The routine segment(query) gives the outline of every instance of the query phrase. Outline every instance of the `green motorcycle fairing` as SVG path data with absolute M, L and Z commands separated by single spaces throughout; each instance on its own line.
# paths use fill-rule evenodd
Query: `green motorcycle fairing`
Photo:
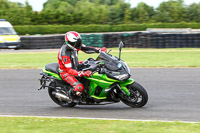
M 89 87 L 89 95 L 94 98 L 99 99 L 106 99 L 108 95 L 110 89 L 109 89 L 112 84 L 118 82 L 122 90 L 125 93 L 129 96 L 130 96 L 130 93 L 126 86 L 133 83 L 134 81 L 134 79 L 131 79 L 131 78 L 125 81 L 121 81 L 113 79 L 107 77 L 106 74 L 98 74 L 97 72 L 95 73 L 90 77 L 84 77 L 87 79 L 91 81 Z M 95 95 L 96 87 L 98 86 L 102 88 L 102 90 L 98 97 Z
M 130 93 L 126 86 L 133 83 L 134 81 L 134 79 L 129 78 L 129 79 L 125 81 L 121 81 L 113 79 L 107 77 L 106 74 L 98 74 L 97 72 L 95 73 L 90 77 L 83 77 L 89 80 L 90 82 L 91 80 L 89 87 L 89 95 L 94 98 L 99 99 L 106 99 L 108 95 L 110 86 L 114 83 L 118 82 L 121 88 L 124 92 L 126 94 L 129 96 L 130 96 Z M 62 80 L 62 78 L 57 74 L 46 70 L 44 66 L 43 71 L 43 72 L 48 74 L 59 80 Z M 97 86 L 101 87 L 102 89 L 101 93 L 98 95 L 100 96 L 96 96 L 95 93 Z

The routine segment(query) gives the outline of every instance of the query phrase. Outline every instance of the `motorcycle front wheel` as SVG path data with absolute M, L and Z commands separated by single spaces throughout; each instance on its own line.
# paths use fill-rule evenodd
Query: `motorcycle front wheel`
M 56 85 L 52 82 L 48 85 L 51 87 L 48 88 L 48 92 L 50 97 L 54 102 L 62 107 L 73 107 L 77 104 L 72 102 L 70 103 L 69 103 L 66 101 L 59 100 L 56 96 L 55 98 L 54 92 L 56 92 L 56 89 L 53 89 L 58 86 L 54 86 Z
M 142 107 L 147 103 L 148 99 L 148 95 L 144 87 L 139 84 L 140 83 L 135 82 L 127 86 L 128 89 L 130 93 L 130 96 L 123 96 L 121 99 L 122 102 L 127 105 L 133 108 L 137 108 Z

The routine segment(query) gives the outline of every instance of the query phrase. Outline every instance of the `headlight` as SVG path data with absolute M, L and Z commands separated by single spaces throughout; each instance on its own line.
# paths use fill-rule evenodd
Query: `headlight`
M 0 43 L 6 42 L 5 41 L 1 36 L 0 38 Z
M 124 80 L 128 78 L 129 78 L 129 74 L 124 74 L 115 76 L 114 77 L 120 80 Z
M 16 40 L 17 42 L 21 42 L 20 38 Z

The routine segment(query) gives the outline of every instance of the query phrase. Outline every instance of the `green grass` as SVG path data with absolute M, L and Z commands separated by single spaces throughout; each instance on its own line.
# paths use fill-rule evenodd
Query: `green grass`
M 0 129 L 1 133 L 63 133 L 61 132 L 68 133 L 199 133 L 200 131 L 200 123 L 193 123 L 171 122 L 162 122 L 154 121 L 150 122 L 134 121 L 111 120 L 97 120 L 81 119 L 77 119 L 55 118 L 49 118 L 27 117 L 0 117 Z
M 164 49 L 139 49 L 129 48 L 125 48 L 123 49 L 122 50 L 122 54 L 121 58 L 125 61 L 127 62 L 130 67 L 200 67 L 200 48 L 192 48 Z M 24 53 L 0 53 L 0 68 L 41 68 L 46 64 L 53 62 L 57 62 L 57 52 L 28 52 Z M 90 57 L 95 58 L 99 55 L 97 54 L 86 54 L 80 51 L 79 56 L 79 60 L 85 60 Z M 118 57 L 118 52 L 117 48 L 112 48 L 114 49 L 110 53 Z

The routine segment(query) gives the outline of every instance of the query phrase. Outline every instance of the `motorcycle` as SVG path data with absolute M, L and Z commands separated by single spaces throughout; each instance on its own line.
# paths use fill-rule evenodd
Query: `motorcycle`
M 93 72 L 92 76 L 88 77 L 78 77 L 77 79 L 84 85 L 84 89 L 80 97 L 76 96 L 72 94 L 72 86 L 63 80 L 62 79 L 59 73 L 59 63 L 51 63 L 46 65 L 40 74 L 42 76 L 40 80 L 41 87 L 37 90 L 48 88 L 48 92 L 51 99 L 57 104 L 63 107 L 73 107 L 77 105 L 104 105 L 108 104 L 117 103 L 121 101 L 125 104 L 129 106 L 134 108 L 138 108 L 143 106 L 147 103 L 148 99 L 148 95 L 144 87 L 143 87 L 133 79 L 129 77 L 131 77 L 130 69 L 126 63 L 120 59 L 123 44 L 122 40 L 119 45 L 119 57 L 116 57 L 109 54 L 111 50 L 107 53 L 101 51 L 98 56 L 96 60 L 92 58 L 89 58 L 81 64 L 79 64 L 78 70 L 85 71 L 89 70 Z

